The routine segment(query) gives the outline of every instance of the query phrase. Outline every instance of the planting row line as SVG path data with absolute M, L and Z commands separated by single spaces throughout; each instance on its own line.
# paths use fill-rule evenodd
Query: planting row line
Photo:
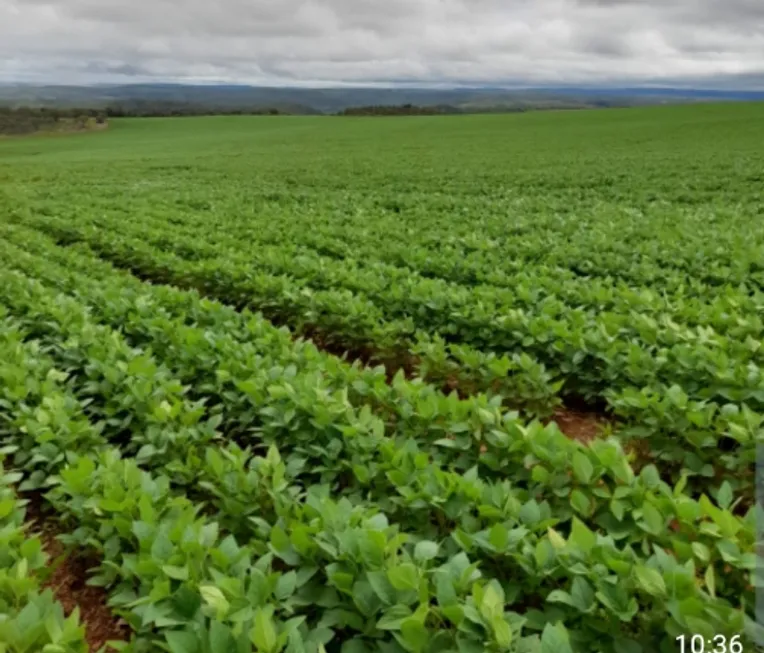
M 277 275 L 252 265 L 252 254 L 220 247 L 215 258 L 191 260 L 164 251 L 166 246 L 150 245 L 150 233 L 130 236 L 130 227 L 110 230 L 40 216 L 23 220 L 54 234 L 61 243 L 86 242 L 102 256 L 151 280 L 192 287 L 236 306 L 254 306 L 273 319 L 305 331 L 318 331 L 328 343 L 342 343 L 351 348 L 391 353 L 393 360 L 409 353 L 422 354 L 429 360 L 439 360 L 430 350 L 434 346 L 457 371 L 466 368 L 482 389 L 497 383 L 505 395 L 512 388 L 501 387 L 501 376 L 482 362 L 488 357 L 522 351 L 546 366 L 554 376 L 565 382 L 561 392 L 592 398 L 606 398 L 609 392 L 632 388 L 680 386 L 691 399 L 749 404 L 755 411 L 764 408 L 764 377 L 757 363 L 761 361 L 761 340 L 753 337 L 730 337 L 707 328 L 686 328 L 668 317 L 659 321 L 638 312 L 593 314 L 580 309 L 532 313 L 506 307 L 499 297 L 477 296 L 473 289 L 459 293 L 447 291 L 431 280 L 390 285 L 385 275 L 379 274 L 377 289 L 350 291 L 334 278 L 327 289 L 313 289 L 308 280 L 292 278 L 291 261 L 283 260 L 283 268 Z M 759 317 L 745 323 L 758 334 Z M 347 272 L 348 283 L 362 283 L 354 272 Z M 475 375 L 469 364 L 477 362 L 480 372 Z
M 8 263 L 67 292 L 75 293 L 109 324 L 122 329 L 139 344 L 151 346 L 155 351 L 170 352 L 183 382 L 206 388 L 214 387 L 223 361 L 239 361 L 237 375 L 246 376 L 246 368 L 264 365 L 253 361 L 252 342 L 272 342 L 270 349 L 302 371 L 317 370 L 332 388 L 347 389 L 350 402 L 357 406 L 370 405 L 374 413 L 383 419 L 387 427 L 402 427 L 431 442 L 441 441 L 447 430 L 452 434 L 465 430 L 463 424 L 472 423 L 475 410 L 493 403 L 477 395 L 461 400 L 443 396 L 432 387 L 398 378 L 388 386 L 381 371 L 342 364 L 334 357 L 321 354 L 309 343 L 291 341 L 288 334 L 245 312 L 241 314 L 223 305 L 198 299 L 195 293 L 141 283 L 130 275 L 120 274 L 84 249 L 59 248 L 38 233 L 16 228 L 4 231 L 9 240 L 21 241 L 35 256 L 7 243 L 0 245 Z M 761 416 L 747 408 L 691 400 L 677 387 L 664 394 L 655 391 L 625 392 L 613 398 L 631 418 L 618 434 L 622 439 L 637 438 L 649 442 L 649 454 L 668 475 L 687 473 L 705 488 L 716 474 L 724 472 L 737 491 L 752 493 L 753 478 L 748 472 L 753 467 L 757 442 L 762 439 Z M 199 348 L 212 349 L 208 333 L 183 328 L 190 317 L 201 327 L 216 327 L 218 354 L 199 354 Z M 158 329 L 147 329 L 146 324 L 156 324 L 164 314 L 168 318 L 161 335 Z M 147 295 L 160 299 L 162 311 L 145 305 Z M 470 447 L 468 437 L 448 446 Z M 243 427 L 229 426 L 229 432 L 239 433 Z
M 502 395 L 505 404 L 522 409 L 531 414 L 547 416 L 561 403 L 558 394 L 560 385 L 544 367 L 525 354 L 502 356 L 477 352 L 466 347 L 450 347 L 438 339 L 426 339 L 421 336 L 418 361 L 411 363 L 426 380 L 439 386 L 457 385 L 461 394 L 472 394 L 483 388 Z M 382 359 L 390 369 L 398 369 L 411 361 L 411 355 L 388 337 L 389 346 L 384 349 L 385 333 L 396 328 L 394 324 L 383 324 L 377 319 L 377 341 L 371 340 L 360 330 L 357 338 L 344 340 L 323 329 L 319 332 L 321 345 L 332 349 L 342 349 L 348 344 L 358 352 Z M 45 247 L 45 255 L 57 256 L 59 260 L 68 256 L 66 250 L 42 242 L 43 236 L 38 232 L 14 225 L 0 223 L 0 232 L 8 242 L 29 248 Z M 300 293 L 299 289 L 290 288 L 287 280 L 277 279 L 272 283 L 266 280 L 270 288 L 261 288 L 271 299 L 264 299 L 262 307 L 271 318 L 279 311 L 275 306 L 282 294 Z M 355 307 L 356 318 L 349 317 L 349 321 L 374 322 L 373 314 L 364 313 L 362 303 Z M 331 293 L 337 300 L 337 312 L 348 297 L 347 293 Z M 325 325 L 343 320 L 339 313 L 327 313 Z M 302 331 L 310 334 L 314 331 L 309 323 L 304 323 Z M 309 302 L 310 296 L 303 294 L 304 299 Z M 245 304 L 239 296 L 238 305 Z M 64 265 L 70 266 L 68 259 Z
M 704 401 L 692 398 L 680 387 L 665 388 L 660 385 L 609 393 L 612 404 L 626 420 L 618 435 L 625 439 L 648 439 L 649 453 L 676 481 L 683 470 L 705 484 L 726 469 L 731 473 L 729 481 L 742 491 L 752 490 L 752 477 L 748 472 L 752 467 L 755 456 L 756 443 L 762 439 L 761 417 L 744 403 Z M 34 249 L 47 261 L 60 263 L 55 269 L 40 261 L 35 264 L 27 262 L 17 248 L 6 245 L 7 259 L 17 266 L 26 265 L 32 276 L 47 274 L 50 283 L 66 284 L 66 290 L 74 292 L 113 270 L 96 259 L 85 250 L 79 251 L 57 247 L 39 234 L 19 227 L 5 227 L 4 233 L 9 241 L 21 243 L 27 248 Z M 360 388 L 372 387 L 373 405 L 381 404 L 397 414 L 408 414 L 408 402 L 400 394 L 390 395 L 379 372 L 373 372 L 374 379 L 370 381 L 367 370 Z M 435 417 L 443 410 L 439 405 L 470 405 L 468 401 L 461 402 L 443 397 L 429 388 L 418 386 L 418 394 L 428 395 L 427 402 L 434 405 L 424 413 Z M 347 367 L 342 366 L 341 387 L 350 387 L 351 398 L 357 391 L 355 380 L 344 376 Z M 517 376 L 515 386 L 525 388 L 525 396 L 533 396 L 538 386 L 521 385 L 522 376 Z M 232 309 L 226 309 L 227 320 L 246 324 L 249 318 L 242 319 Z M 125 319 L 121 312 L 109 318 L 113 325 L 122 325 Z M 137 280 L 122 276 L 122 284 L 136 288 Z M 394 388 L 404 387 L 408 393 L 416 384 L 393 383 Z M 443 354 L 441 350 L 428 357 L 429 364 Z M 106 306 L 106 301 L 93 302 L 98 307 Z M 189 382 L 203 377 L 188 375 Z M 288 336 L 282 333 L 280 341 L 286 343 Z M 245 342 L 250 337 L 245 334 L 238 339 Z M 72 271 L 82 271 L 80 275 L 72 276 Z M 368 393 L 362 394 L 362 400 L 367 401 Z M 240 326 L 232 333 L 242 333 Z M 404 409 L 396 408 L 403 401 Z M 432 440 L 442 438 L 442 432 Z
M 668 315 L 684 325 L 712 327 L 715 331 L 739 338 L 761 334 L 764 299 L 756 282 L 756 248 L 747 262 L 736 261 L 745 273 L 738 280 L 703 282 L 710 266 L 707 260 L 702 270 L 681 260 L 669 279 L 658 280 L 652 275 L 634 275 L 634 269 L 650 266 L 658 273 L 665 274 L 673 268 L 656 247 L 655 224 L 643 225 L 642 241 L 625 238 L 600 238 L 594 255 L 589 242 L 587 251 L 591 258 L 615 246 L 620 250 L 612 257 L 632 275 L 624 279 L 598 269 L 593 261 L 587 259 L 585 268 L 576 271 L 550 263 L 533 245 L 549 249 L 549 233 L 533 233 L 548 221 L 556 227 L 555 238 L 567 244 L 562 234 L 579 232 L 585 227 L 576 221 L 537 217 L 535 222 L 524 227 L 511 225 L 509 238 L 484 235 L 479 218 L 469 226 L 476 232 L 469 237 L 442 236 L 442 224 L 433 229 L 433 249 L 421 249 L 419 234 L 397 241 L 389 223 L 382 233 L 375 221 L 371 224 L 315 215 L 309 230 L 302 222 L 304 215 L 295 221 L 257 219 L 254 224 L 238 216 L 184 214 L 179 218 L 169 218 L 165 211 L 113 216 L 108 210 L 89 216 L 79 213 L 68 220 L 88 223 L 105 230 L 139 229 L 159 246 L 191 259 L 214 258 L 222 247 L 249 255 L 251 263 L 278 273 L 291 258 L 290 274 L 309 279 L 313 287 L 330 283 L 369 294 L 384 278 L 409 286 L 431 277 L 430 288 L 439 294 L 445 292 L 459 296 L 470 286 L 478 297 L 494 303 L 498 297 L 504 307 L 548 314 L 575 308 L 620 314 L 636 312 L 659 320 Z M 739 256 L 746 248 L 739 235 L 718 255 Z M 473 262 L 469 276 L 452 271 L 480 253 L 480 266 Z M 343 237 L 323 235 L 324 229 L 339 230 Z M 352 238 L 359 231 L 365 238 L 360 242 Z M 369 229 L 378 236 L 367 242 Z M 461 244 L 469 251 L 453 249 L 454 244 Z M 510 271 L 501 272 L 501 266 L 509 266 Z M 676 223 L 675 214 L 667 222 Z M 672 234 L 679 241 L 683 234 Z M 333 242 L 341 250 L 332 250 Z
M 583 214 L 561 204 L 555 211 L 546 192 L 538 199 L 496 196 L 473 198 L 435 192 L 403 194 L 399 187 L 388 202 L 381 194 L 348 190 L 334 197 L 321 193 L 264 191 L 237 197 L 227 185 L 190 195 L 186 192 L 158 196 L 151 186 L 136 189 L 116 199 L 112 193 L 99 197 L 97 186 L 89 197 L 94 221 L 113 220 L 123 224 L 136 220 L 178 225 L 182 229 L 205 228 L 208 239 L 224 233 L 258 249 L 262 244 L 296 244 L 332 258 L 384 262 L 428 276 L 470 285 L 483 283 L 515 289 L 531 267 L 564 282 L 585 276 L 585 283 L 555 291 L 568 303 L 580 305 L 579 294 L 606 302 L 608 289 L 618 280 L 630 286 L 650 286 L 670 295 L 672 302 L 683 296 L 708 299 L 723 288 L 732 291 L 742 284 L 761 289 L 764 275 L 758 263 L 762 257 L 756 238 L 750 238 L 750 213 L 715 205 L 712 210 L 648 207 L 641 210 L 609 204 L 589 206 Z M 34 208 L 47 214 L 54 212 L 70 220 L 82 220 L 82 208 L 72 209 L 35 197 Z M 596 294 L 588 295 L 589 286 L 600 288 Z M 651 299 L 662 306 L 660 295 Z
M 336 390 L 321 377 L 321 357 L 317 357 L 312 369 L 294 365 L 294 357 L 279 361 L 279 353 L 268 355 L 269 338 L 249 338 L 254 351 L 210 328 L 189 327 L 162 314 L 167 304 L 188 302 L 189 295 L 174 298 L 148 286 L 143 296 L 127 294 L 118 284 L 110 292 L 93 296 L 91 306 L 122 306 L 123 326 L 127 334 L 143 332 L 143 341 L 150 344 L 171 368 L 166 368 L 143 352 L 132 353 L 125 343 L 106 357 L 104 346 L 115 347 L 115 336 L 106 329 L 89 323 L 88 312 L 70 298 L 44 290 L 38 283 L 9 272 L 3 275 L 4 298 L 24 320 L 27 329 L 60 351 L 60 359 L 87 366 L 88 376 L 81 381 L 83 392 L 100 391 L 104 371 L 87 362 L 94 356 L 113 363 L 107 368 L 125 371 L 109 381 L 140 395 L 116 402 L 111 396 L 84 395 L 94 418 L 105 419 L 146 464 L 172 454 L 174 443 L 189 438 L 205 442 L 216 438 L 209 430 L 217 426 L 231 436 L 239 434 L 242 443 L 256 442 L 277 443 L 291 464 L 305 466 L 313 481 L 331 484 L 352 496 L 366 496 L 378 501 L 393 519 L 421 528 L 421 516 L 409 513 L 390 501 L 390 470 L 378 461 L 379 451 L 392 442 L 415 453 L 436 447 L 423 457 L 468 472 L 475 464 L 484 478 L 512 477 L 519 506 L 531 499 L 548 503 L 559 523 L 568 523 L 576 515 L 598 530 L 643 547 L 651 542 L 671 548 L 678 546 L 677 532 L 689 542 L 703 534 L 689 518 L 698 511 L 683 507 L 689 498 L 680 491 L 682 508 L 672 499 L 662 503 L 657 515 L 643 487 L 623 488 L 635 482 L 624 456 L 610 442 L 587 448 L 565 439 L 554 426 L 522 425 L 486 402 L 448 402 L 453 411 L 436 416 L 425 412 L 432 407 L 432 393 L 406 405 L 396 399 L 401 419 L 382 422 L 367 405 L 349 403 L 347 391 Z M 731 484 L 725 482 L 716 496 L 722 507 L 735 509 Z M 219 323 L 234 326 L 222 308 L 209 304 L 206 318 L 210 325 L 217 307 Z M 664 487 L 653 467 L 642 471 L 649 488 Z M 83 347 L 82 333 L 96 333 L 101 344 L 91 351 Z M 401 383 L 395 389 L 399 399 L 423 386 Z M 198 389 L 183 390 L 183 379 L 199 381 Z M 412 469 L 406 468 L 398 478 L 408 483 Z M 137 429 L 134 436 L 124 436 L 125 424 Z M 190 343 L 206 343 L 194 349 Z

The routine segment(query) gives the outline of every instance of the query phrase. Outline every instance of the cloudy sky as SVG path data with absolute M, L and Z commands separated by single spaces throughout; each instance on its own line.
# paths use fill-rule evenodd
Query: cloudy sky
M 527 83 L 630 83 L 650 80 L 694 78 L 735 79 L 745 86 L 764 88 L 764 0 L 0 0 L 0 81 L 116 82 L 154 80 L 218 81 L 277 84 L 372 81 Z

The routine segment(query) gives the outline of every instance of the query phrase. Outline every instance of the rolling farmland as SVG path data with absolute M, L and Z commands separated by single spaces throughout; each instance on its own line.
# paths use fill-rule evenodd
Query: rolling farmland
M 515 115 L 398 118 L 250 117 L 116 120 L 101 134 L 0 140 L 0 577 L 0 651 L 93 652 L 112 638 L 122 651 L 304 653 L 644 653 L 680 651 L 679 636 L 723 643 L 729 653 L 750 652 L 763 635 L 756 623 L 756 449 L 764 440 L 764 105 L 740 104 Z M 66 596 L 47 574 L 54 558 L 71 591 Z

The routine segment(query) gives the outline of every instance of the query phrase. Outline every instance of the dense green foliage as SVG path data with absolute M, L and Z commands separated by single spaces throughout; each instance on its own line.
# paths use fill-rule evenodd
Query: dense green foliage
M 70 109 L 28 108 L 27 107 L 11 108 L 0 106 L 0 135 L 11 135 L 15 136 L 40 132 L 65 132 L 80 131 L 98 128 L 106 123 L 105 113 L 98 110 Z
M 41 491 L 63 520 L 66 545 L 91 548 L 102 560 L 93 577 L 135 632 L 129 651 L 379 652 L 646 653 L 675 651 L 679 634 L 742 636 L 747 644 L 760 635 L 754 622 L 757 506 L 753 500 L 756 449 L 764 439 L 764 382 L 761 345 L 764 328 L 764 211 L 761 107 L 740 105 L 587 113 L 381 119 L 235 118 L 117 121 L 99 137 L 17 141 L 0 144 L 0 445 L 20 475 L 18 492 Z M 549 418 L 566 402 L 584 400 L 611 414 L 611 432 L 586 444 L 567 438 Z M 345 351 L 369 365 L 338 358 Z

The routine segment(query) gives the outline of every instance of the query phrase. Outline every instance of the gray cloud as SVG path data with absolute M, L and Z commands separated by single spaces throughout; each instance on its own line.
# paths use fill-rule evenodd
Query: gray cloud
M 249 83 L 358 82 L 395 79 L 428 82 L 467 80 L 498 83 L 631 82 L 699 77 L 759 80 L 764 72 L 764 0 L 475 0 L 181 0 L 0 0 L 0 80 L 36 80 L 45 81 L 213 80 Z

